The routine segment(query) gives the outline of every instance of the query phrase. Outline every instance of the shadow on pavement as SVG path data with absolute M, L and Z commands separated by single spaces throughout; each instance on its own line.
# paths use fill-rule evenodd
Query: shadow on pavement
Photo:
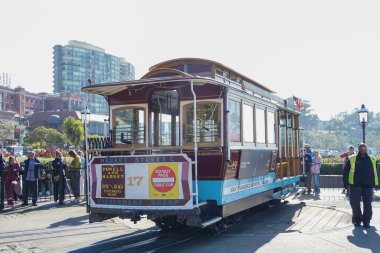
M 120 252 L 116 249 L 121 247 L 124 248 L 121 252 L 129 252 L 124 250 L 129 249 L 128 245 L 142 243 L 140 242 L 153 237 L 158 237 L 161 233 L 158 229 L 156 230 L 148 229 L 144 229 L 123 235 L 117 236 L 107 239 L 99 241 L 85 247 L 74 249 L 68 252 L 72 253 L 85 253 L 89 252 L 94 253 L 106 251 Z
M 69 203 L 69 202 L 62 206 L 60 206 L 53 202 L 48 202 L 50 203 L 36 203 L 39 205 L 35 207 L 30 203 L 29 202 L 28 206 L 23 206 L 20 204 L 17 205 L 12 208 L 7 208 L 3 210 L 0 211 L 1 214 L 12 214 L 16 213 L 21 214 L 25 214 L 31 212 L 46 210 L 48 210 L 58 208 L 64 208 L 70 206 L 74 206 L 74 204 Z M 81 206 L 85 207 L 85 203 L 80 203 L 79 205 L 77 204 L 76 206 Z
M 367 249 L 371 250 L 371 252 L 380 252 L 380 236 L 375 227 L 372 227 L 368 229 L 366 229 L 362 227 L 356 227 L 352 230 L 353 235 L 347 236 L 348 241 L 356 246 L 360 248 Z
M 77 217 L 71 218 L 66 219 L 52 224 L 47 228 L 54 228 L 62 226 L 77 226 L 81 225 L 85 223 L 88 223 L 88 214 L 85 214 L 85 215 Z

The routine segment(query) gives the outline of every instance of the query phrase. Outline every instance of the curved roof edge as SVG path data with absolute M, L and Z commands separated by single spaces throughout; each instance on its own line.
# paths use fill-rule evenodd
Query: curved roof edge
M 175 73 L 179 75 L 179 76 L 186 77 L 196 77 L 192 75 L 181 71 L 179 70 L 168 68 L 156 68 L 154 69 L 149 69 L 149 72 L 148 72 L 143 76 L 139 79 L 144 79 L 148 78 L 156 73 L 168 72 L 169 73 Z
M 156 69 L 161 68 L 162 68 L 161 65 L 163 65 L 176 62 L 179 61 L 202 61 L 218 65 L 224 68 L 234 72 L 239 75 L 246 80 L 251 82 L 261 88 L 267 91 L 272 93 L 276 93 L 276 92 L 250 78 L 231 68 L 225 65 L 215 61 L 201 58 L 177 58 L 175 59 L 169 60 L 161 62 L 150 67 L 148 73 Z

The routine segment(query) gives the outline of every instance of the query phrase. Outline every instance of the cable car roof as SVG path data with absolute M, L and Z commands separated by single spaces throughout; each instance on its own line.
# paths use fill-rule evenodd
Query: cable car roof
M 229 71 L 231 71 L 235 73 L 242 78 L 250 82 L 254 85 L 266 91 L 271 93 L 275 93 L 275 92 L 264 85 L 261 84 L 257 82 L 251 78 L 245 75 L 244 75 L 237 71 L 225 65 L 215 61 L 201 58 L 176 58 L 178 59 L 173 59 L 161 62 L 154 65 L 149 68 L 149 72 L 157 69 L 161 69 L 169 64 L 177 62 L 184 62 L 182 63 L 189 62 L 202 62 L 212 64 L 216 66 L 219 66 Z
M 91 85 L 83 87 L 81 90 L 86 93 L 96 94 L 105 96 L 109 96 L 128 89 L 128 88 L 140 85 L 152 84 L 161 83 L 187 82 L 192 82 L 196 85 L 208 84 L 225 85 L 211 78 L 203 77 L 199 77 L 188 75 L 185 76 L 173 76 L 169 77 L 149 78 L 137 80 L 126 81 L 107 83 Z

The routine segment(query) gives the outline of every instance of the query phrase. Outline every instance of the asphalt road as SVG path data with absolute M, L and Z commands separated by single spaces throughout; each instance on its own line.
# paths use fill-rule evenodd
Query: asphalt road
M 145 220 L 136 224 L 118 219 L 114 219 L 100 223 L 89 224 L 83 205 L 67 205 L 61 208 L 51 203 L 46 203 L 36 207 L 20 208 L 0 214 L 0 253 L 16 252 L 20 253 L 33 252 L 66 252 L 70 251 L 85 252 L 216 252 L 224 253 L 237 252 L 334 252 L 380 252 L 380 237 L 377 230 L 380 229 L 380 195 L 375 196 L 373 225 L 370 229 L 354 228 L 350 222 L 350 211 L 347 199 L 337 191 L 323 191 L 320 199 L 305 195 L 289 199 L 289 204 L 276 205 L 242 218 L 240 222 L 217 234 L 213 234 L 191 230 L 170 232 L 166 233 L 159 232 L 152 222 Z

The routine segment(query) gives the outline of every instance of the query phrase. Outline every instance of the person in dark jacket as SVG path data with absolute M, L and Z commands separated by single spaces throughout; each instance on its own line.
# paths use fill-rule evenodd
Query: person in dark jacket
M 16 162 L 14 157 L 9 157 L 9 162 L 4 175 L 5 185 L 5 189 L 7 200 L 9 206 L 14 206 L 15 202 L 14 195 L 20 195 L 20 189 L 21 191 L 20 182 L 20 165 Z
M 342 194 L 346 193 L 346 196 L 349 196 L 349 186 L 348 182 L 349 170 L 349 166 L 345 166 L 350 162 L 349 157 L 354 154 L 355 154 L 355 151 L 353 146 L 349 146 L 348 149 L 348 151 L 340 155 L 341 156 L 339 157 L 344 159 L 343 164 L 342 176 L 343 184 L 344 190 L 343 188 Z
M 358 154 L 349 156 L 350 162 L 346 165 L 349 170 L 348 182 L 350 189 L 350 203 L 352 210 L 352 221 L 355 226 L 360 226 L 362 222 L 365 228 L 370 228 L 370 221 L 372 218 L 372 211 L 373 189 L 378 183 L 378 177 L 376 169 L 376 159 L 372 156 L 368 155 L 368 152 L 366 144 L 363 143 L 359 144 Z M 362 212 L 360 203 L 362 199 L 363 203 L 363 212 Z
M 310 194 L 311 192 L 312 178 L 311 169 L 313 153 L 311 150 L 311 149 L 310 145 L 305 145 L 304 152 L 304 158 L 306 178 L 307 190 L 308 188 L 307 193 Z
M 32 202 L 33 206 L 37 206 L 37 201 L 38 187 L 37 182 L 39 177 L 40 177 L 43 166 L 43 165 L 35 156 L 34 152 L 28 152 L 28 159 L 24 161 L 24 165 L 25 167 L 23 173 L 22 171 L 23 178 L 22 176 L 23 182 L 23 206 L 27 206 L 28 204 L 28 200 L 29 192 L 33 193 L 32 194 Z
M 65 169 L 67 168 L 66 164 L 62 159 L 62 153 L 58 151 L 56 151 L 56 157 L 52 162 L 53 171 L 52 175 L 54 187 L 54 200 L 56 203 L 59 199 L 58 205 L 64 205 L 64 201 L 65 191 L 66 182 Z

